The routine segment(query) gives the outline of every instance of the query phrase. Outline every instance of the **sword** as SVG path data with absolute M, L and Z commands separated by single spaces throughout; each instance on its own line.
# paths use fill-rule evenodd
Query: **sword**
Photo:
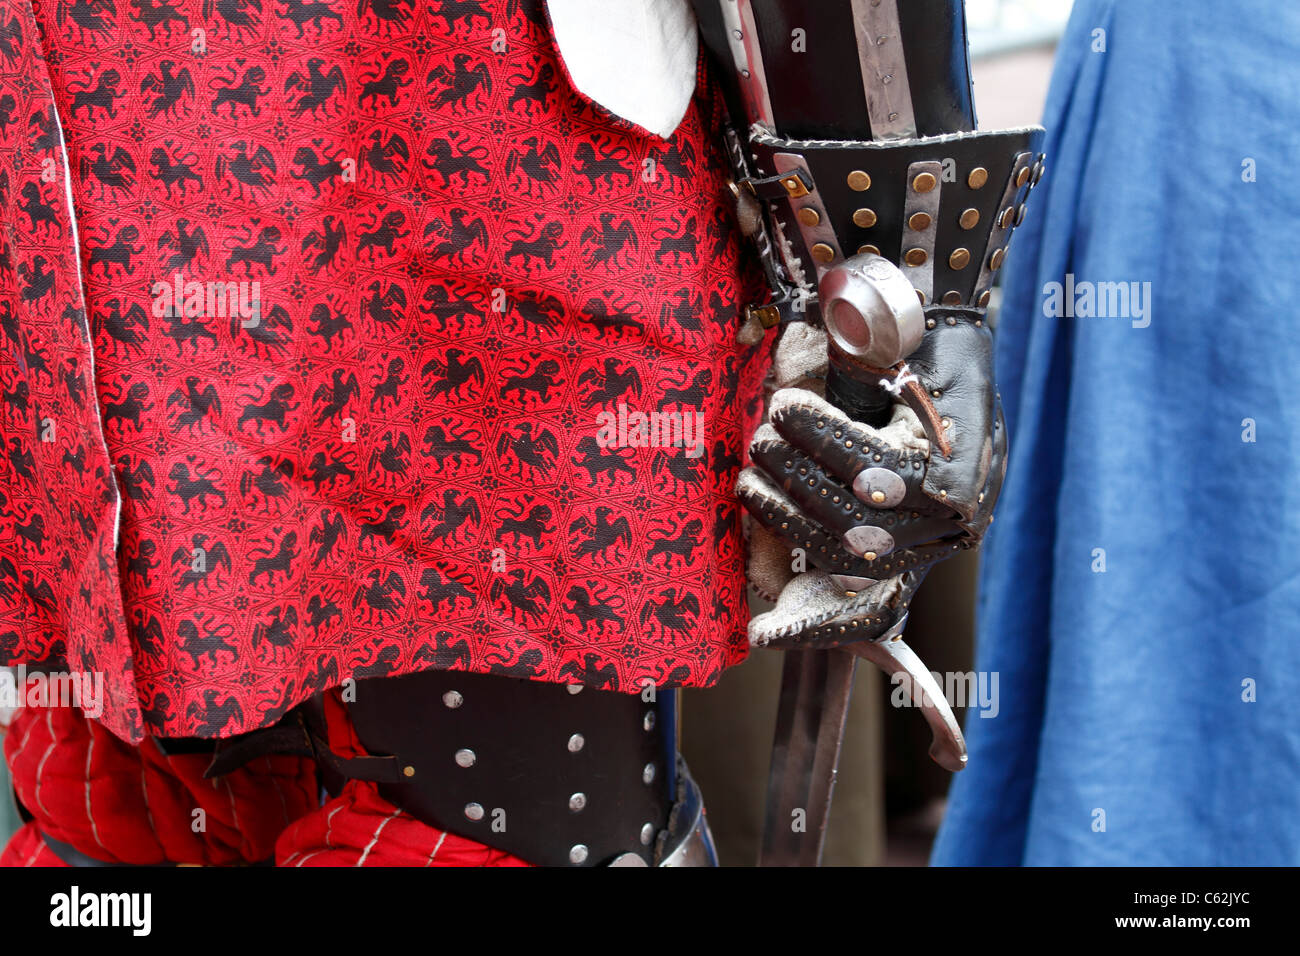
M 760 855 L 759 866 L 820 866 L 857 659 L 867 658 L 904 687 L 933 730 L 931 758 L 950 771 L 962 770 L 967 758 L 961 729 L 934 677 L 901 638 L 907 615 L 878 640 L 827 650 L 785 650 Z M 895 270 L 873 255 L 862 255 L 830 269 L 822 277 L 820 289 L 824 320 L 833 341 L 877 367 L 888 367 L 913 350 L 923 334 L 924 314 L 909 284 L 901 288 L 891 274 Z M 880 427 L 890 419 L 893 398 L 876 384 L 858 380 L 849 367 L 832 364 L 826 397 L 856 420 Z

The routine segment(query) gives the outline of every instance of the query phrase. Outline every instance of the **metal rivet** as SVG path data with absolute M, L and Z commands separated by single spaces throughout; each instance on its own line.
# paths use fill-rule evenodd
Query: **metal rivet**
M 877 215 L 871 208 L 859 208 L 853 214 L 852 219 L 854 224 L 862 228 L 869 228 L 874 226 L 877 221 Z
M 444 693 L 442 699 L 445 706 L 450 709 L 454 709 L 458 708 L 463 704 L 464 700 L 463 696 L 458 692 L 453 690 Z
M 918 289 L 914 291 L 916 291 L 920 302 L 923 306 L 927 304 L 927 296 L 922 290 Z
M 964 248 L 958 248 L 952 252 L 949 258 L 949 265 L 952 270 L 960 270 L 966 267 L 969 263 L 971 259 L 971 255 L 968 249 Z
M 782 181 L 783 186 L 787 189 L 787 192 L 795 196 L 805 195 L 807 191 L 803 184 L 802 180 L 796 175 L 792 175 L 784 178 Z
M 919 174 L 913 179 L 912 184 L 913 190 L 919 193 L 924 193 L 928 192 L 934 188 L 937 182 L 932 173 L 924 172 Z
M 871 467 L 862 470 L 855 478 L 852 484 L 855 495 L 861 500 L 887 507 L 896 507 L 906 495 L 906 483 L 891 469 L 879 467 Z
M 574 812 L 580 812 L 587 806 L 587 798 L 586 793 L 578 792 L 571 795 L 568 802 L 569 809 Z
M 1005 257 L 1005 249 L 999 248 L 992 253 L 989 263 L 991 269 L 995 270 L 999 269 Z
M 969 187 L 973 189 L 980 189 L 986 184 L 988 177 L 988 170 L 982 167 L 977 167 L 970 172 L 967 181 Z
M 877 246 L 870 244 L 865 244 L 858 247 L 857 252 L 858 254 L 863 255 L 867 254 L 880 255 L 880 251 Z
M 463 768 L 468 768 L 473 766 L 476 761 L 476 753 L 472 750 L 467 748 L 463 748 L 456 751 L 454 758 L 456 763 Z
M 876 552 L 870 551 L 866 551 L 862 556 L 865 560 L 870 561 L 876 560 L 878 556 Z
M 1027 206 L 1023 202 L 1017 209 L 1015 222 L 1016 226 L 1020 226 L 1023 222 L 1026 212 Z
M 569 852 L 569 859 L 572 864 L 581 864 L 587 860 L 589 853 L 587 846 L 580 844 L 572 846 Z
M 850 188 L 855 191 L 865 191 L 869 189 L 871 185 L 871 177 L 865 172 L 860 170 L 856 170 L 849 173 L 847 177 L 847 183 Z
M 810 227 L 818 225 L 821 220 L 820 215 L 816 209 L 811 207 L 802 207 L 797 212 L 797 217 L 800 223 Z
M 477 821 L 482 819 L 485 812 L 483 806 L 477 803 L 468 803 L 464 809 L 464 814 L 470 821 Z
M 948 492 L 945 490 L 940 490 L 939 497 L 944 499 L 948 496 Z
M 1029 180 L 1031 172 L 1028 166 L 1024 166 L 1019 172 L 1016 177 L 1015 183 L 1017 187 L 1023 187 Z
M 643 846 L 649 846 L 656 836 L 657 828 L 651 823 L 645 823 L 641 829 L 640 834 L 640 840 Z
M 585 744 L 585 737 L 581 734 L 575 733 L 568 739 L 567 748 L 571 753 L 576 753 L 582 750 Z
M 944 429 L 951 428 L 952 422 L 950 418 L 945 417 L 940 421 Z
M 915 247 L 905 253 L 904 259 L 907 264 L 911 266 L 918 267 L 924 265 L 928 259 L 928 254 L 923 248 Z
M 978 210 L 974 208 L 968 208 L 963 212 L 959 218 L 959 224 L 962 229 L 968 230 L 973 228 L 980 222 L 980 214 Z
M 653 711 L 647 711 L 643 718 L 643 728 L 647 733 L 653 730 L 656 724 L 656 713 Z
M 643 783 L 647 784 L 647 785 L 652 783 L 656 774 L 656 768 L 654 763 L 647 763 L 643 769 L 642 776 Z
M 986 290 L 979 297 L 977 301 L 978 307 L 983 308 L 987 307 L 991 298 L 991 291 Z
M 963 300 L 961 293 L 954 290 L 946 293 L 945 294 L 942 299 L 943 304 L 951 306 L 960 305 Z
M 570 695 L 577 695 L 584 689 L 582 684 L 570 684 L 565 686 Z
M 925 231 L 931 225 L 932 219 L 928 213 L 922 212 L 917 212 L 910 217 L 908 221 L 909 227 L 916 231 Z
M 408 765 L 403 768 L 403 775 L 409 778 L 414 776 L 416 772 L 414 766 Z
M 1036 168 L 1034 175 L 1034 185 L 1037 185 L 1041 180 L 1045 172 L 1045 164 L 1041 160 Z
M 833 248 L 827 244 L 823 243 L 815 243 L 811 250 L 811 254 L 816 261 L 823 264 L 831 262 L 835 257 L 835 252 Z
M 948 316 L 945 320 L 946 324 L 951 327 L 956 326 L 957 322 L 956 318 L 952 316 Z
M 999 216 L 998 222 L 998 226 L 1004 229 L 1011 225 L 1014 219 L 1015 211 L 1013 207 L 1006 207 Z

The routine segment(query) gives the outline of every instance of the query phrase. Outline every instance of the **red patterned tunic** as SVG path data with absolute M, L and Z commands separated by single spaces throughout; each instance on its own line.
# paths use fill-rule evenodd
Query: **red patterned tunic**
M 635 692 L 647 678 L 663 685 L 710 685 L 745 653 L 741 539 L 732 488 L 761 368 L 735 341 L 738 305 L 758 293 L 757 275 L 742 260 L 727 205 L 726 164 L 717 140 L 722 108 L 704 74 L 682 124 L 667 141 L 609 115 L 570 86 L 538 2 L 512 0 L 0 0 L 0 565 L 0 663 L 35 662 L 106 675 L 105 723 L 116 735 L 227 736 L 270 723 L 306 697 L 351 677 L 389 676 L 426 668 L 465 669 Z

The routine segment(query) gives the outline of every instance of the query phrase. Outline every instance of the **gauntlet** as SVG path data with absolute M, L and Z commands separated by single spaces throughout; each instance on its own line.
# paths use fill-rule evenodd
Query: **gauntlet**
M 852 366 L 852 380 L 831 376 L 832 403 L 817 393 L 815 382 L 776 390 L 769 400 L 767 422 L 757 431 L 750 448 L 751 466 L 742 472 L 736 490 L 758 526 L 751 528 L 751 579 L 763 594 L 781 598 L 775 611 L 756 617 L 751 627 L 752 643 L 780 647 L 831 647 L 855 640 L 874 640 L 901 622 L 911 595 L 930 566 L 962 549 L 977 546 L 991 519 L 1005 470 L 1006 434 L 993 381 L 991 338 L 981 310 L 935 307 L 925 311 L 922 341 L 906 362 L 893 369 L 873 368 L 831 346 L 837 365 Z M 840 409 L 855 406 L 852 396 L 836 395 L 837 380 L 847 388 L 866 378 L 895 400 L 887 409 L 889 420 L 880 427 L 858 421 Z M 780 568 L 802 566 L 810 570 L 800 577 L 782 581 Z M 894 267 L 878 259 L 877 271 Z

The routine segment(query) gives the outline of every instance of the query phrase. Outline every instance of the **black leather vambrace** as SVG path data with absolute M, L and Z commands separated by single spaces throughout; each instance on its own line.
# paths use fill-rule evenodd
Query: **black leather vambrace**
M 705 44 L 730 83 L 729 97 L 736 124 L 731 141 L 742 227 L 755 236 L 773 289 L 772 300 L 750 306 L 748 320 L 766 327 L 789 321 L 818 321 L 817 286 L 827 272 L 859 256 L 878 254 L 898 266 L 913 284 L 922 304 L 981 309 L 986 305 L 1012 231 L 1023 218 L 1027 193 L 1044 174 L 1040 127 L 976 132 L 962 0 L 694 0 Z

